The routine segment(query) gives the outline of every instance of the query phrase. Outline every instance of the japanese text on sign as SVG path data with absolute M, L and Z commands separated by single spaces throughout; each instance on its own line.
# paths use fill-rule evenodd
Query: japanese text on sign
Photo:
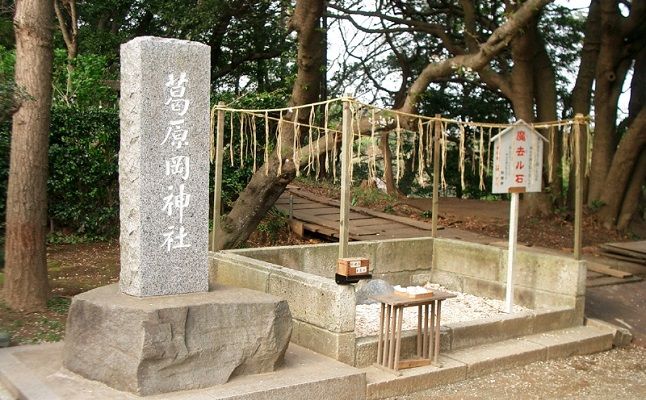
M 493 181 L 492 193 L 507 193 L 511 191 L 538 192 L 542 191 L 542 162 L 543 142 L 545 138 L 524 122 L 520 121 L 491 139 L 494 143 Z
M 184 211 L 190 204 L 191 194 L 186 191 L 184 182 L 190 177 L 190 157 L 182 153 L 189 142 L 189 132 L 183 117 L 189 110 L 190 100 L 185 98 L 186 87 L 188 80 L 185 72 L 181 72 L 177 78 L 172 72 L 167 77 L 165 87 L 165 105 L 172 115 L 167 127 L 160 145 L 169 147 L 174 154 L 164 160 L 165 175 L 167 180 L 164 184 L 167 189 L 161 203 L 162 214 L 170 218 L 166 232 L 162 232 L 163 240 L 161 247 L 167 252 L 191 246 L 187 239 L 188 233 L 183 225 L 184 219 Z

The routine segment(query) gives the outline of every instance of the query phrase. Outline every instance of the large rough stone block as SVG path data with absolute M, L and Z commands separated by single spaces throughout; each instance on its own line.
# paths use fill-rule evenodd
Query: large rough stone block
M 120 110 L 121 136 L 119 157 L 121 274 L 120 284 L 122 292 L 136 296 L 166 295 L 208 291 L 208 262 L 207 258 L 209 197 L 209 121 L 210 47 L 196 42 L 150 37 L 138 37 L 121 46 L 121 87 Z
M 64 367 L 89 379 L 100 381 L 116 389 L 143 395 L 147 395 L 207 387 L 227 382 L 231 376 L 273 371 L 282 362 L 292 331 L 291 316 L 287 302 L 270 295 L 246 289 L 219 287 L 213 292 L 143 298 L 136 298 L 121 294 L 116 284 L 95 289 L 75 297 L 70 308 L 65 339 Z

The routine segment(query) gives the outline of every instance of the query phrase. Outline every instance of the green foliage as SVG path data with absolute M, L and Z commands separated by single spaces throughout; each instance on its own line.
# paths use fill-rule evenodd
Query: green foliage
M 77 2 L 79 16 L 82 23 L 79 29 L 79 54 L 99 54 L 104 56 L 111 67 L 118 65 L 119 44 L 138 36 L 149 35 L 198 41 L 210 45 L 212 50 L 212 77 L 214 86 L 230 89 L 237 92 L 270 91 L 287 86 L 286 82 L 295 70 L 294 55 L 284 56 L 293 50 L 293 36 L 288 35 L 286 23 L 292 4 L 283 0 L 209 0 L 182 2 L 171 0 L 106 0 L 90 2 Z M 62 39 L 59 34 L 56 42 L 58 47 L 63 48 Z
M 71 298 L 61 297 L 57 296 L 52 298 L 47 301 L 47 308 L 52 311 L 58 314 L 63 315 L 67 314 L 69 307 L 71 303 Z
M 24 343 L 20 344 L 51 342 L 57 342 L 63 339 L 65 329 L 65 325 L 60 321 L 43 316 L 35 322 L 33 327 L 36 331 L 30 339 Z
M 0 45 L 0 123 L 10 118 L 17 104 L 19 95 L 18 90 L 15 85 L 14 76 L 15 52 L 6 49 Z
M 377 189 L 373 188 L 368 188 L 356 187 L 352 189 L 352 199 L 351 203 L 355 206 L 366 207 L 371 207 L 377 205 L 391 206 L 396 202 L 396 198 L 381 191 Z
M 284 213 L 273 206 L 267 213 L 262 221 L 258 224 L 257 229 L 258 232 L 266 237 L 271 245 L 275 244 L 279 238 L 280 234 L 286 231 L 288 226 L 288 216 Z
M 57 231 L 52 232 L 47 235 L 46 240 L 48 244 L 75 244 L 88 243 L 107 240 L 115 234 L 116 230 L 110 229 L 107 234 L 98 234 L 93 232 L 87 233 L 68 233 L 69 230 L 65 232 Z
M 596 212 L 604 206 L 607 204 L 605 202 L 601 200 L 596 199 L 591 202 L 590 208 L 592 212 Z
M 48 192 L 49 196 L 49 215 L 55 224 L 65 226 L 82 235 L 112 235 L 116 233 L 118 225 L 118 160 L 119 132 L 118 111 L 114 109 L 54 107 L 52 111 L 52 127 L 50 135 Z
M 73 67 L 71 74 L 72 83 L 71 92 L 67 93 L 67 81 L 69 73 L 67 69 L 67 52 L 63 49 L 54 49 L 54 64 L 52 81 L 53 89 L 53 104 L 80 107 L 98 106 L 103 107 L 117 105 L 117 92 L 105 85 L 105 81 L 117 77 L 108 73 L 106 56 L 90 54 L 80 54 L 70 63 Z
M 0 6 L 0 47 L 13 48 L 15 44 L 15 40 L 13 24 L 13 15 L 14 1 L 12 0 L 2 1 L 2 6 Z

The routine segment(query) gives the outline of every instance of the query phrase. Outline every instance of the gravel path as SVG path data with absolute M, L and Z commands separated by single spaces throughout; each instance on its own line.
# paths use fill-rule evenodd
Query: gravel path
M 392 397 L 386 400 L 422 400 L 431 399 L 454 400 L 499 399 L 513 399 L 604 400 L 610 399 L 635 400 L 646 399 L 646 348 L 634 345 L 627 347 L 590 355 L 572 357 L 564 359 L 539 362 L 516 368 L 404 396 Z

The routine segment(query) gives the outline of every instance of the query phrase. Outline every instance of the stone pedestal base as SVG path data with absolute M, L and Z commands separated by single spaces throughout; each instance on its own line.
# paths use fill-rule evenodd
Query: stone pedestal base
M 172 296 L 137 298 L 122 294 L 116 284 L 95 289 L 74 297 L 67 321 L 63 365 L 70 370 L 87 378 L 103 382 L 113 388 L 142 395 L 148 395 L 207 387 L 227 382 L 230 377 L 273 371 L 282 362 L 292 330 L 291 316 L 287 302 L 271 295 L 246 289 L 219 287 L 210 292 Z

